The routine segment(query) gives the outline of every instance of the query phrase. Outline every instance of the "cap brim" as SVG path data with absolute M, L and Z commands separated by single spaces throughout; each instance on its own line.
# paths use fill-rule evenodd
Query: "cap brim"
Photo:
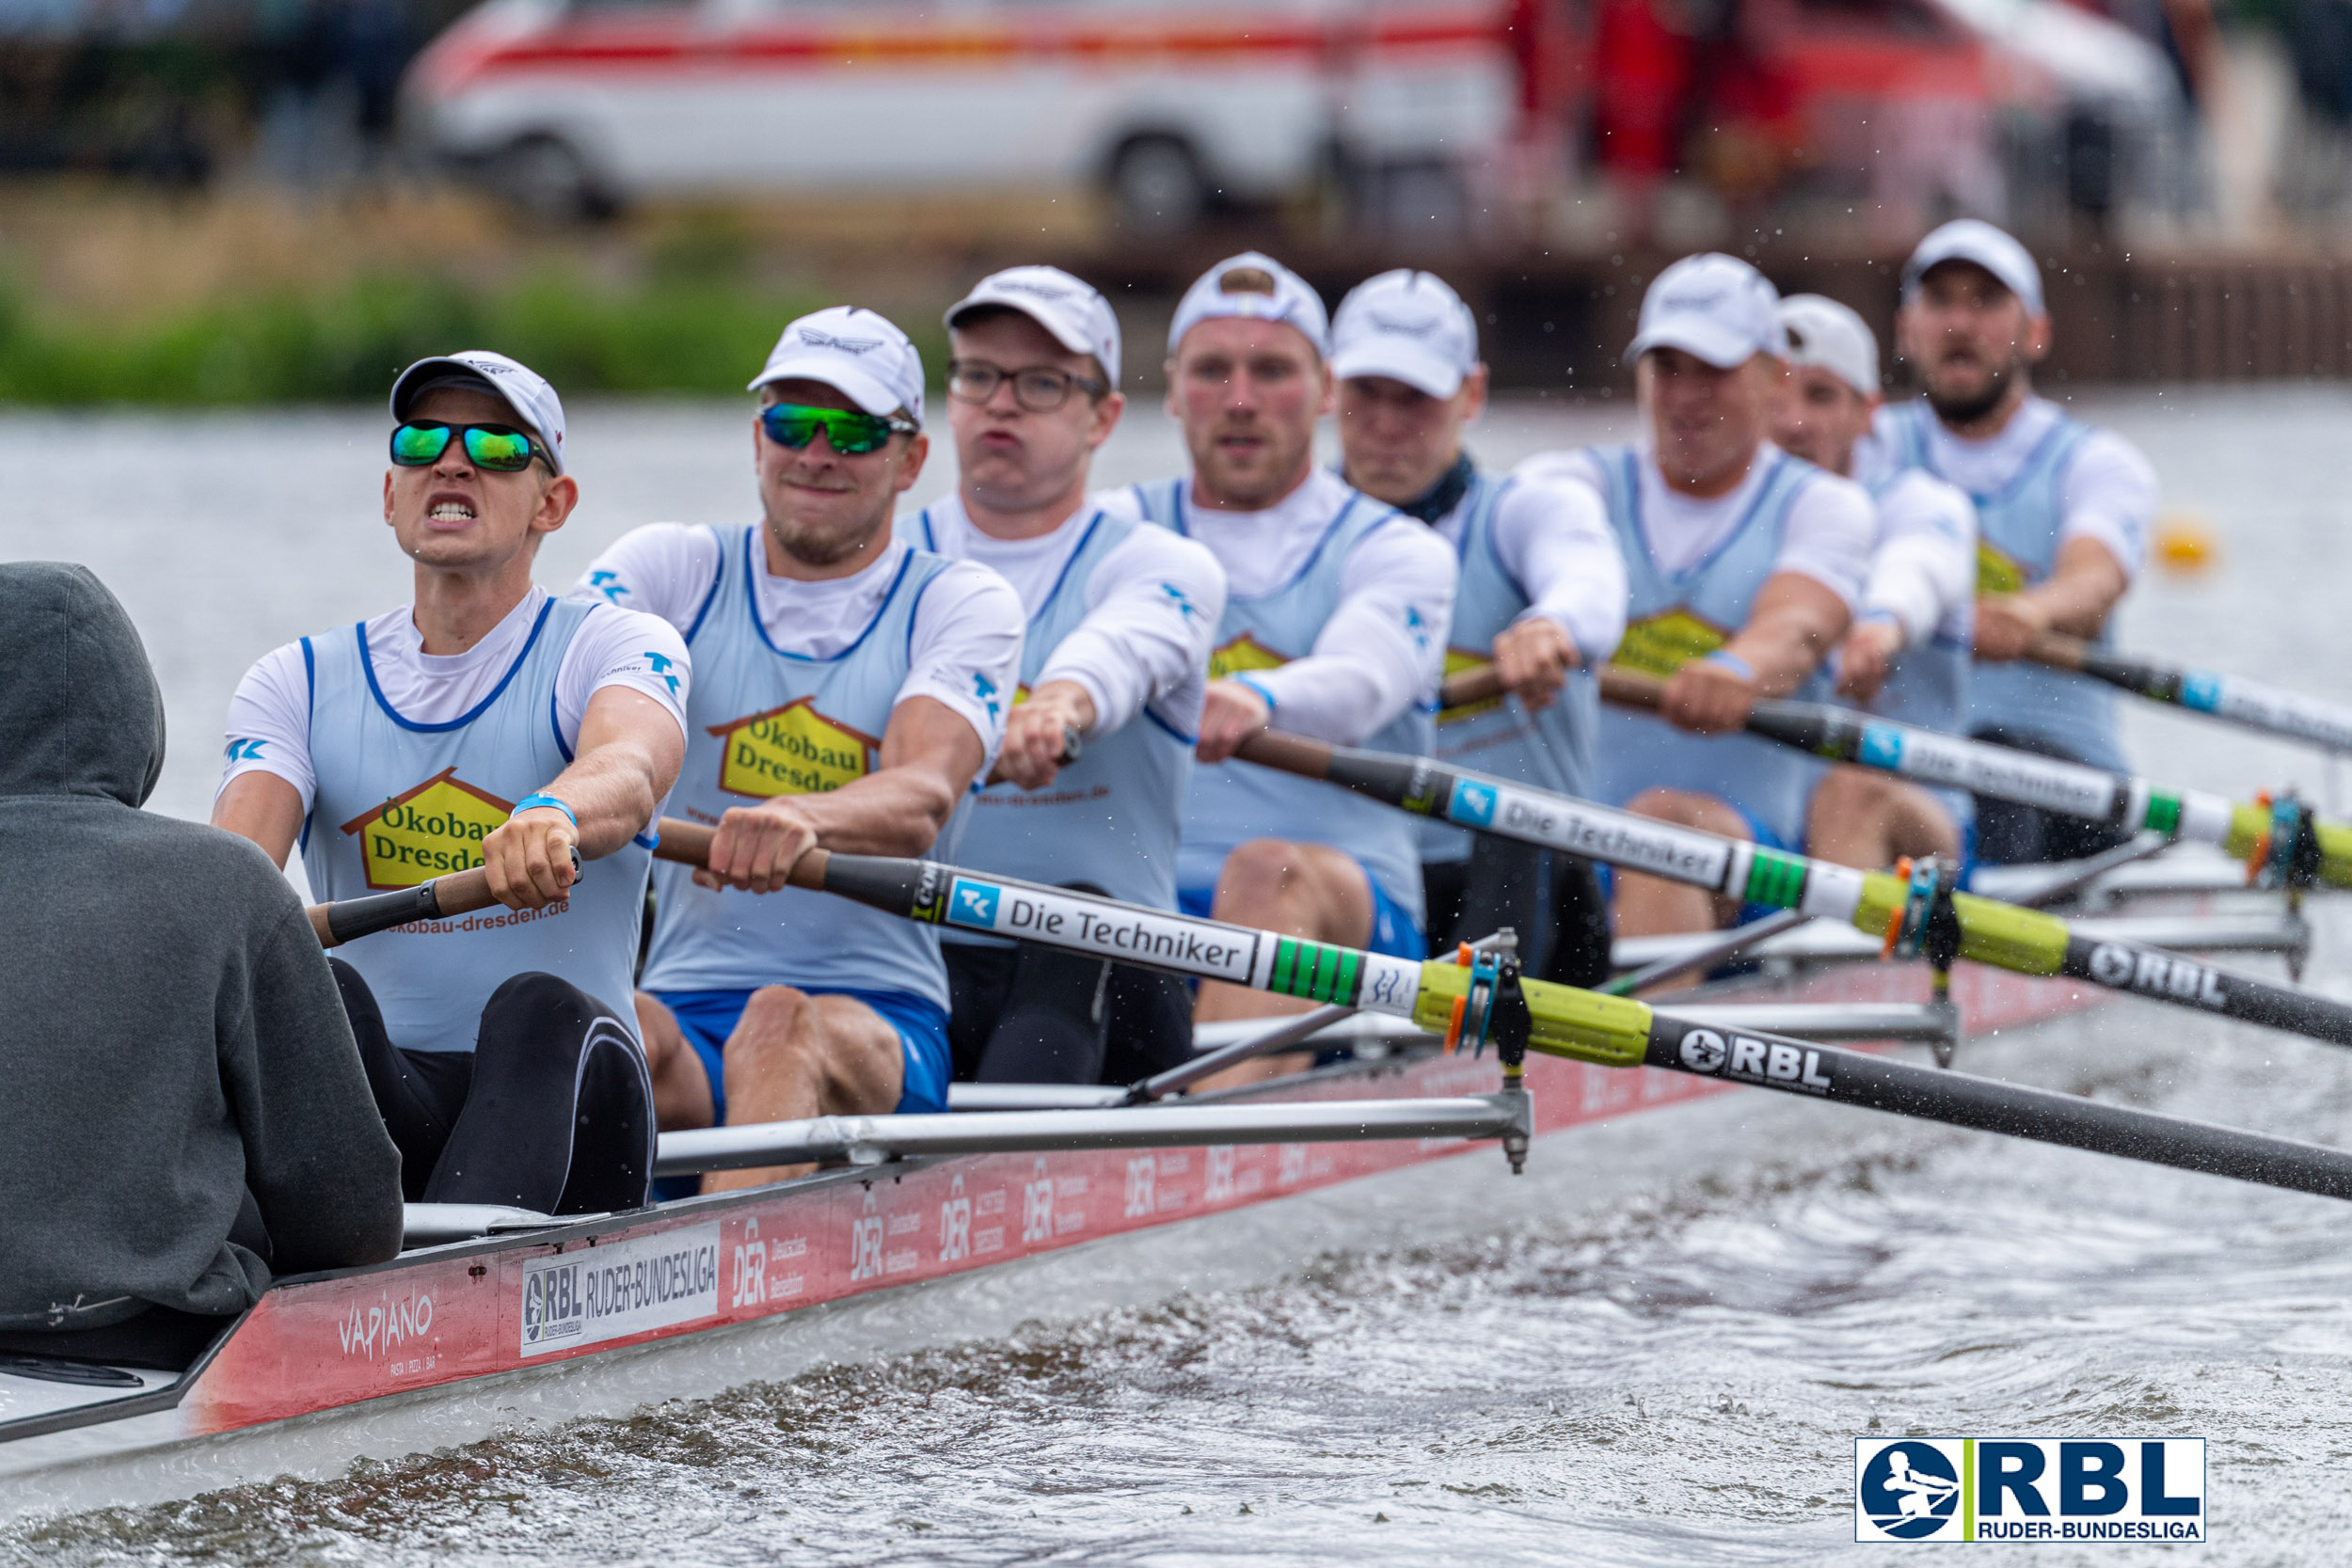
M 558 475 L 564 471 L 561 451 L 539 427 L 529 409 L 518 404 L 499 380 L 456 357 L 439 356 L 415 362 L 396 379 L 389 400 L 392 417 L 396 421 L 406 419 L 410 405 L 423 386 L 439 379 L 464 377 L 504 403 L 525 429 L 535 436 Z
M 839 358 L 827 356 L 792 356 L 771 364 L 746 389 L 755 392 L 775 382 L 791 379 L 804 379 L 830 386 L 850 398 L 865 412 L 884 417 L 899 411 L 903 401 L 877 378 L 855 369 L 844 367 Z
M 1770 345 L 1759 345 L 1744 336 L 1711 321 L 1696 318 L 1684 318 L 1662 322 L 1637 336 L 1623 357 L 1629 365 L 1655 348 L 1674 348 L 1692 355 L 1717 369 L 1729 370 L 1740 366 L 1759 353 L 1771 353 Z
M 2026 285 L 2020 278 L 2006 275 L 2003 268 L 1964 247 L 1917 253 L 1907 262 L 1902 275 L 1901 287 L 1906 295 L 1915 290 L 1928 273 L 1942 265 L 1956 263 L 1969 265 L 1983 273 L 2018 299 L 2034 315 L 2043 314 L 2044 306 L 2038 298 L 2038 287 Z
M 1447 399 L 1458 392 L 1467 375 L 1463 370 L 1414 342 L 1388 338 L 1376 338 L 1338 351 L 1331 362 L 1332 373 L 1339 381 L 1375 376 L 1397 380 L 1433 398 Z
M 952 330 L 958 326 L 960 318 L 978 309 L 998 309 L 1015 311 L 1033 321 L 1067 351 L 1075 354 L 1096 354 L 1096 347 L 1081 330 L 1056 320 L 1028 302 L 1015 298 L 974 294 L 948 309 L 944 324 Z

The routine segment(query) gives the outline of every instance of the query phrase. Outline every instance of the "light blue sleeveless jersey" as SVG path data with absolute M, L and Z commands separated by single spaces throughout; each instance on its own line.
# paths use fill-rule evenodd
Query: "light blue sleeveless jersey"
M 1062 769 L 1048 789 L 1031 792 L 1006 782 L 974 794 L 960 811 L 967 818 L 955 863 L 968 868 L 1055 885 L 1090 883 L 1117 899 L 1173 911 L 1180 826 L 1195 739 L 1148 703 L 1136 719 L 1115 733 L 1088 736 L 1076 764 Z M 1087 614 L 1086 589 L 1093 570 L 1142 524 L 1098 512 L 1077 523 L 1084 534 L 1025 630 L 1021 678 L 1023 694 L 1035 683 L 1058 645 L 1076 629 Z M 901 527 L 926 549 L 937 547 L 928 510 Z M 943 940 L 959 941 L 960 932 L 943 930 Z
M 1789 510 L 1820 471 L 1767 445 L 1756 459 L 1767 467 L 1743 516 L 1708 556 L 1685 572 L 1668 575 L 1656 563 L 1642 523 L 1639 449 L 1619 446 L 1592 450 L 1606 478 L 1606 506 L 1626 561 L 1629 590 L 1628 631 L 1613 662 L 1645 673 L 1669 677 L 1685 662 L 1722 647 L 1743 626 L 1780 554 Z M 1821 765 L 1779 744 L 1751 735 L 1700 736 L 1675 728 L 1653 715 L 1611 707 L 1600 715 L 1597 752 L 1598 798 L 1619 807 L 1647 788 L 1670 788 L 1714 796 L 1734 805 L 1784 846 L 1794 849 L 1803 842 L 1804 811 Z M 1793 696 L 1819 702 L 1830 694 L 1826 675 L 1818 669 Z
M 882 734 L 909 673 L 913 622 L 924 590 L 950 562 L 909 548 L 882 606 L 855 642 L 828 659 L 781 652 L 770 641 L 755 602 L 760 531 L 747 527 L 719 534 L 720 565 L 708 594 L 685 636 L 694 666 L 687 757 L 670 804 L 673 815 L 715 824 L 727 809 L 778 795 L 828 792 L 876 769 Z M 946 974 L 931 928 L 823 894 L 790 888 L 765 895 L 698 887 L 685 866 L 663 863 L 656 870 L 657 917 L 643 984 L 650 991 L 746 990 L 771 985 L 904 993 L 947 1007 Z
M 496 689 L 469 713 L 440 725 L 417 724 L 395 713 L 376 684 L 363 626 L 302 640 L 310 680 L 310 752 L 317 790 L 303 841 L 303 861 L 314 895 L 328 901 L 406 886 L 482 863 L 481 841 L 510 816 L 514 803 L 546 786 L 573 760 L 555 726 L 555 686 L 564 652 L 587 617 L 607 607 L 550 598 L 542 609 L 523 649 Z M 415 1052 L 471 1052 L 482 1009 L 495 989 L 516 974 L 541 970 L 567 980 L 628 1021 L 651 840 L 642 836 L 616 853 L 587 863 L 566 904 L 542 911 L 512 911 L 497 907 L 452 920 L 421 923 L 358 939 L 337 950 L 367 980 L 393 1044 Z
M 1934 630 L 1927 643 L 1903 650 L 1877 695 L 1860 707 L 1875 716 L 1917 728 L 1951 735 L 1963 735 L 1971 676 L 1971 627 L 1973 603 L 1962 605 Z M 1974 821 L 1974 799 L 1963 790 L 1931 789 L 1956 823 L 1964 826 Z M 1884 474 L 1866 485 L 1876 504 L 1901 481 L 1909 467 Z
M 1459 709 L 1441 709 L 1436 719 L 1435 755 L 1467 768 L 1574 797 L 1589 797 L 1594 784 L 1594 739 L 1598 721 L 1597 688 L 1589 672 L 1574 671 L 1552 704 L 1531 713 L 1515 696 Z M 1490 664 L 1494 640 L 1527 610 L 1531 600 L 1496 553 L 1494 514 L 1514 482 L 1478 473 L 1459 505 L 1464 519 L 1456 544 L 1460 575 L 1445 663 L 1448 677 Z M 1422 856 L 1427 862 L 1455 862 L 1469 857 L 1470 833 L 1448 824 L 1428 821 L 1422 828 Z
M 1391 899 L 1419 924 L 1424 917 L 1416 822 L 1407 815 L 1327 784 L 1237 761 L 1192 769 L 1177 866 L 1180 888 L 1212 889 L 1226 859 L 1242 843 L 1262 837 L 1321 844 L 1355 856 Z M 1349 553 L 1382 526 L 1422 526 L 1352 490 L 1301 569 L 1290 581 L 1261 596 L 1228 595 L 1209 671 L 1213 679 L 1275 667 L 1306 655 L 1340 603 L 1342 577 Z M 1434 741 L 1432 714 L 1416 705 L 1364 741 L 1367 749 L 1411 755 L 1428 755 Z M 1133 488 L 1146 517 L 1187 536 L 1188 478 L 1175 478 Z
M 2063 412 L 2008 484 L 1991 494 L 1970 492 L 1979 516 L 1979 593 L 2013 592 L 2045 581 L 2055 568 L 2063 519 L 2062 486 L 2067 465 L 2091 428 Z M 1968 730 L 2002 727 L 2048 739 L 2091 766 L 2121 772 L 2131 771 L 2120 745 L 2114 689 L 2092 680 L 2023 661 L 1982 663 L 1972 673 L 1966 711 Z M 1883 436 L 1897 465 L 1936 473 L 1927 436 L 1931 410 L 1915 401 L 1885 412 Z M 2106 647 L 2112 639 L 2104 626 L 2096 641 Z

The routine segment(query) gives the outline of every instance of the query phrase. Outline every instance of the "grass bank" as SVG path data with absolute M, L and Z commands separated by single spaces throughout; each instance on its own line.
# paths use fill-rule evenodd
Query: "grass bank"
M 811 294 L 765 291 L 736 282 L 657 281 L 632 287 L 598 285 L 565 272 L 544 271 L 488 286 L 416 273 L 363 275 L 314 293 L 279 289 L 188 303 L 143 316 L 37 309 L 22 294 L 0 293 L 0 403 L 52 405 L 122 403 L 190 405 L 370 400 L 381 397 L 399 369 L 423 356 L 470 347 L 495 348 L 533 366 L 565 392 L 739 392 L 787 320 L 830 302 Z M 928 362 L 945 346 L 922 342 Z

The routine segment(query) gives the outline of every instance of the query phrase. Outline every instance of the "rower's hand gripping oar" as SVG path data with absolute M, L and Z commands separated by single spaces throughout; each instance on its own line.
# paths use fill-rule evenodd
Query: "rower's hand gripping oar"
M 2335 1197 L 2352 1198 L 2352 1153 L 1911 1064 L 1767 1033 L 1682 1021 L 1635 1001 L 1521 977 L 1500 955 L 1490 970 L 1438 959 L 1421 963 L 961 870 L 933 862 L 811 851 L 791 871 L 792 885 L 818 888 L 898 916 L 1004 937 L 1190 977 L 1223 980 L 1275 993 L 1406 1018 L 1463 1046 L 1497 1045 L 1509 1083 L 1511 1058 L 1525 1049 L 1608 1067 L 1654 1068 Z M 691 862 L 699 831 L 706 854 L 708 830 L 665 819 L 658 855 Z
M 1877 872 L 1861 872 L 1452 768 L 1435 759 L 1375 752 L 1268 732 L 1248 738 L 1234 753 L 1250 762 L 1318 779 L 1410 812 L 1485 833 L 1574 854 L 1745 901 L 1840 920 L 1875 938 L 1913 934 L 1926 953 L 1937 906 L 1947 898 L 1959 931 L 1959 957 L 2026 974 L 2064 975 L 2106 989 L 2352 1046 L 2352 1005 L 2210 966 L 2139 943 L 2079 933 L 2057 916 Z
M 437 878 L 410 888 L 310 906 L 306 911 L 322 947 L 328 950 L 359 938 L 417 921 L 446 918 L 480 911 L 499 903 L 490 890 L 485 868 L 477 867 Z M 581 873 L 580 855 L 574 846 L 571 855 L 575 887 Z

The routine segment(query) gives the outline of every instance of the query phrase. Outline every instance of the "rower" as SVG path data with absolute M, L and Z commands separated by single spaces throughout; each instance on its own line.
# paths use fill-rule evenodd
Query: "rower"
M 403 1233 L 398 1154 L 383 1129 L 330 974 L 292 888 L 241 840 L 142 806 L 161 773 L 165 746 L 163 692 L 122 605 L 83 566 L 23 561 L 0 565 L 0 647 L 10 669 L 46 673 L 0 687 L 0 863 L 8 867 L 8 896 L 0 901 L 0 950 L 11 958 L 0 985 L 0 1210 L 8 1214 L 0 1280 L 0 1354 L 183 1369 L 258 1299 L 271 1274 L 363 1266 L 396 1255 Z M 11 1418 L 43 1408 L 11 1403 Z
M 1441 278 L 1402 268 L 1363 282 L 1343 299 L 1331 325 L 1343 479 L 1361 492 L 1431 526 L 1455 551 L 1460 574 L 1445 659 L 1446 675 L 1495 668 L 1508 695 L 1438 712 L 1435 754 L 1467 768 L 1576 797 L 1591 794 L 1597 702 L 1590 669 L 1613 652 L 1625 627 L 1626 567 L 1604 512 L 1589 488 L 1554 480 L 1499 477 L 1480 470 L 1464 449 L 1463 429 L 1484 410 L 1488 381 L 1471 312 Z M 1519 933 L 1532 973 L 1588 987 L 1607 977 L 1610 938 L 1601 889 L 1589 863 L 1432 823 L 1422 828 L 1422 872 L 1434 955 L 1508 927 Z M 1548 958 L 1533 949 L 1546 925 L 1552 930 Z
M 957 491 L 899 525 L 900 535 L 921 549 L 991 567 L 1014 587 L 1028 619 L 1019 680 L 996 770 L 1002 781 L 971 799 L 956 859 L 962 866 L 1173 911 L 1180 817 L 1205 686 L 1209 643 L 1224 604 L 1224 575 L 1204 546 L 1086 503 L 1090 459 L 1120 420 L 1120 329 L 1107 300 L 1082 280 L 1050 266 L 1024 266 L 989 276 L 949 311 L 948 420 L 960 463 Z M 960 1077 L 986 1083 L 1128 1083 L 1191 1057 L 1191 994 L 1178 977 L 946 928 L 941 938 L 953 1003 L 948 1028 Z
M 1857 453 L 1858 472 L 1921 467 L 1970 495 L 1978 512 L 1978 585 L 1967 731 L 1977 737 L 2117 772 L 2130 771 L 2120 740 L 2112 689 L 2024 659 L 2037 634 L 2055 631 L 2106 642 L 2113 611 L 2143 561 L 2157 497 L 2154 474 L 2143 456 L 2119 435 L 2085 424 L 2030 388 L 2030 369 L 2048 354 L 2052 333 L 2038 268 L 2024 245 L 1989 223 L 1959 219 L 1929 233 L 1906 263 L 1897 324 L 1898 351 L 1914 364 L 1925 400 L 1887 408 Z M 2079 859 L 2121 843 L 2130 832 L 1982 797 L 1977 801 L 1978 854 L 1990 863 Z
M 1880 474 L 1868 486 L 1876 508 L 1877 534 L 1860 610 L 1836 657 L 1836 693 L 1868 711 L 1899 723 L 1947 734 L 1959 734 L 1965 711 L 1975 573 L 1975 510 L 1965 494 L 1917 467 Z M 1784 298 L 1780 314 L 1790 342 L 1790 370 L 1775 414 L 1773 436 L 1779 447 L 1829 471 L 1851 477 L 1854 444 L 1867 434 L 1882 402 L 1877 340 L 1851 309 L 1818 294 Z M 1833 863 L 1871 869 L 1931 855 L 1963 867 L 1974 825 L 1970 799 L 1963 790 L 1927 789 L 1877 770 L 1841 765 L 1822 776 L 1807 812 L 1807 852 Z
M 923 369 L 915 348 L 894 324 L 867 309 L 841 306 L 790 323 L 750 388 L 760 400 L 751 431 L 762 519 L 723 529 L 660 523 L 629 532 L 593 563 L 580 589 L 652 611 L 682 631 L 696 661 L 688 757 L 672 810 L 717 829 L 706 868 L 658 867 L 654 928 L 638 1000 L 664 1130 L 854 1114 L 946 1110 L 948 985 L 933 929 L 786 883 L 810 848 L 903 856 L 926 854 L 998 749 L 1020 670 L 1023 614 L 1013 589 L 986 568 L 912 547 L 892 533 L 894 503 L 918 478 L 927 455 Z M 756 1185 L 792 1173 L 766 1168 L 707 1175 L 705 1193 Z
M 1265 255 L 1246 252 L 1210 268 L 1181 299 L 1168 335 L 1168 411 L 1180 422 L 1192 464 L 1189 475 L 1134 487 L 1120 499 L 1126 508 L 1206 545 L 1226 573 L 1229 595 L 1217 627 L 1179 857 L 1178 899 L 1184 911 L 1419 960 L 1425 955 L 1418 842 L 1410 819 L 1367 800 L 1230 758 L 1238 745 L 1271 723 L 1318 739 L 1425 755 L 1457 572 L 1445 542 L 1314 463 L 1313 431 L 1334 402 L 1326 308 L 1305 281 Z M 1197 1023 L 1297 1011 L 1306 1005 L 1215 982 L 1200 986 Z M 1296 1058 L 1265 1058 L 1245 1065 L 1243 1078 L 1273 1076 Z
M 254 841 L 281 866 L 298 840 L 312 892 L 331 901 L 481 865 L 505 912 L 400 927 L 346 943 L 332 962 L 379 1108 L 403 1157 L 403 1184 L 411 1201 L 497 1203 L 560 1214 L 633 1208 L 646 1200 L 656 1132 L 647 1071 L 628 1011 L 657 808 L 675 780 L 685 748 L 686 648 L 667 625 L 609 605 L 559 601 L 531 580 L 538 546 L 572 515 L 580 488 L 565 468 L 563 405 L 547 381 L 503 355 L 471 352 L 417 361 L 394 382 L 384 517 L 414 566 L 414 604 L 278 648 L 252 666 L 230 703 L 227 766 L 212 820 Z
M 1650 816 L 1778 848 L 1799 847 L 1814 764 L 1783 747 L 1739 732 L 1759 695 L 1827 695 L 1820 665 L 1844 634 L 1864 584 L 1874 527 L 1868 496 L 1857 485 L 1786 454 L 1766 440 L 1788 351 L 1774 288 L 1748 263 L 1718 253 L 1677 261 L 1649 285 L 1630 349 L 1645 439 L 1533 460 L 1519 471 L 1576 481 L 1599 497 L 1618 534 L 1630 578 L 1629 624 L 1613 663 L 1667 680 L 1659 715 L 1611 709 L 1602 715 L 1598 750 L 1598 798 Z M 1616 879 L 1617 934 L 1642 936 L 1726 926 L 1740 914 L 1740 901 L 1629 872 Z

